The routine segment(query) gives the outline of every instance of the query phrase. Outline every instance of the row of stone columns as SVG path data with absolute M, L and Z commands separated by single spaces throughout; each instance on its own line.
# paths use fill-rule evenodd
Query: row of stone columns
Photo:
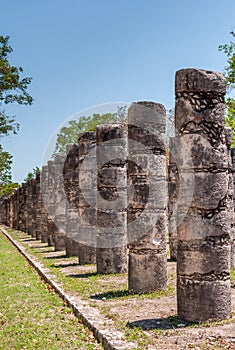
M 160 104 L 152 102 L 143 102 L 133 103 L 128 110 L 128 125 L 110 124 L 97 126 L 96 132 L 86 132 L 78 135 L 78 144 L 68 146 L 66 156 L 57 156 L 42 167 L 42 171 L 33 179 L 26 182 L 8 199 L 3 200 L 0 208 L 1 222 L 23 231 L 44 242 L 55 246 L 55 250 L 66 250 L 66 254 L 78 256 L 80 264 L 96 263 L 98 273 L 121 273 L 128 272 L 128 290 L 135 292 L 148 292 L 166 289 L 167 272 L 166 233 L 169 226 L 170 257 L 177 261 L 177 295 L 178 313 L 181 318 L 188 321 L 202 321 L 214 319 L 224 319 L 230 317 L 231 311 L 230 278 L 230 266 L 234 266 L 235 255 L 234 212 L 235 150 L 230 150 L 229 132 L 224 128 L 224 97 L 226 89 L 225 79 L 221 74 L 202 70 L 187 69 L 176 72 L 176 104 L 175 108 L 176 136 L 170 143 L 170 156 L 167 187 L 166 142 L 165 136 L 166 116 L 165 108 Z

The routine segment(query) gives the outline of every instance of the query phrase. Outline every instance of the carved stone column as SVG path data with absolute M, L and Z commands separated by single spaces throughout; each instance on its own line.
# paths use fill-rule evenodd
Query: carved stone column
M 29 213 L 29 208 L 30 204 L 29 203 L 30 197 L 30 193 L 29 182 L 27 181 L 25 182 L 24 199 L 25 203 L 24 208 L 24 232 L 29 234 L 29 226 L 30 222 Z
M 48 171 L 47 194 L 47 203 L 46 208 L 48 212 L 48 222 L 47 241 L 49 246 L 53 246 L 54 244 L 54 233 L 56 230 L 56 226 L 54 221 L 55 219 L 55 164 L 53 160 L 47 161 Z
M 210 320 L 219 320 L 228 318 L 231 314 L 230 271 L 230 220 L 228 190 L 229 177 L 228 172 L 228 160 L 224 128 L 224 97 L 226 90 L 226 81 L 222 74 L 198 69 L 182 69 L 176 73 L 176 103 L 175 110 L 176 128 L 179 134 L 178 151 L 179 192 L 182 196 L 178 200 L 178 243 L 177 266 L 177 292 L 178 314 L 180 318 L 187 321 L 198 322 Z M 187 199 L 191 197 L 190 203 Z
M 97 126 L 96 131 L 97 148 L 96 151 L 97 167 L 98 173 L 97 182 L 97 243 L 96 256 L 97 272 L 105 274 L 110 273 L 123 273 L 127 272 L 127 222 L 126 216 L 127 198 L 127 171 L 126 167 L 127 161 L 127 127 L 121 124 L 105 124 Z
M 35 199 L 35 228 L 36 238 L 37 240 L 41 240 L 42 226 L 42 208 L 43 202 L 42 204 L 41 185 L 40 183 L 41 179 L 41 174 L 39 171 L 36 173 L 35 186 L 36 193 L 35 197 L 36 201 Z
M 32 193 L 32 203 L 31 220 L 31 233 L 32 237 L 36 238 L 36 204 L 37 200 L 36 193 L 36 180 L 34 177 L 31 181 Z
M 96 263 L 96 201 L 94 189 L 94 181 L 96 181 L 96 174 L 94 170 L 96 164 L 95 151 L 93 155 L 92 151 L 96 145 L 96 138 L 94 132 L 85 132 L 78 135 L 78 170 L 79 184 L 78 195 L 79 217 L 79 245 L 78 252 L 80 264 Z
M 129 180 L 128 217 L 129 262 L 129 271 L 128 276 L 129 290 L 136 292 L 150 292 L 156 290 L 166 289 L 167 275 L 166 236 L 167 226 L 167 219 L 166 215 L 167 199 L 166 172 L 166 139 L 165 135 L 166 115 L 165 109 L 161 104 L 145 101 L 143 102 L 133 103 L 128 110 L 128 148 L 129 152 L 128 175 Z
M 177 246 L 178 242 L 177 237 L 177 180 L 178 176 L 177 171 L 177 164 L 175 163 L 174 156 L 174 139 L 170 139 L 170 156 L 168 170 L 168 221 L 169 241 L 170 259 L 174 261 L 178 260 L 177 259 Z
M 49 218 L 47 206 L 48 200 L 48 165 L 43 165 L 42 168 L 40 179 L 40 190 L 42 198 L 41 205 L 41 242 L 43 243 L 47 243 L 51 245 L 52 243 L 49 239 L 48 241 L 49 233 L 48 234 L 49 226 Z
M 78 205 L 78 147 L 77 143 L 72 145 L 67 145 L 66 150 L 66 154 L 67 154 L 64 167 L 64 187 L 66 195 L 66 256 L 78 256 L 78 230 L 79 226 Z
M 21 185 L 19 188 L 19 219 L 18 230 L 22 231 L 23 225 L 23 189 Z
M 54 162 L 55 169 L 54 188 L 54 223 L 55 225 L 53 235 L 53 240 L 56 252 L 57 251 L 65 250 L 65 229 L 64 231 L 66 220 L 66 199 L 64 191 L 63 180 L 63 172 L 65 157 L 60 155 L 56 155 Z
M 231 248 L 231 267 L 235 269 L 235 148 L 232 148 L 231 151 L 231 170 L 233 182 L 233 207 L 234 211 L 233 224 L 232 229 L 233 229 L 231 237 L 232 237 Z

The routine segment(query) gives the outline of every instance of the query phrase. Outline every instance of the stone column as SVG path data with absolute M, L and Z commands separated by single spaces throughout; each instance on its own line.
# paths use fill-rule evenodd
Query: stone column
M 27 185 L 26 183 L 22 183 L 22 215 L 22 231 L 26 233 L 27 233 L 27 215 L 28 217 L 27 209 L 28 211 L 27 204 Z
M 97 272 L 102 274 L 113 273 L 123 273 L 127 272 L 127 222 L 126 218 L 127 198 L 127 171 L 126 167 L 127 161 L 127 127 L 121 124 L 103 124 L 96 127 L 96 136 L 97 146 L 96 150 L 97 168 L 98 173 L 97 180 L 97 243 L 96 256 Z
M 54 161 L 51 160 L 47 162 L 48 170 L 47 194 L 47 201 L 46 208 L 48 212 L 48 222 L 47 241 L 49 246 L 53 246 L 54 244 L 54 232 L 56 231 L 56 227 L 54 222 L 55 218 L 55 165 Z
M 10 210 L 8 209 L 10 208 L 9 203 L 9 198 L 6 198 L 5 201 L 5 225 L 9 226 L 9 220 L 10 222 L 9 218 L 9 214 Z
M 36 237 L 36 204 L 37 200 L 36 193 L 36 180 L 34 177 L 31 181 L 32 191 L 32 206 L 31 229 L 31 234 L 35 239 Z
M 79 219 L 78 212 L 78 147 L 77 143 L 72 145 L 67 145 L 66 150 L 66 159 L 64 167 L 64 187 L 66 195 L 66 256 L 78 256 L 78 229 L 79 225 L 78 220 Z
M 233 206 L 234 212 L 233 231 L 233 235 L 231 235 L 232 239 L 231 250 L 231 267 L 235 269 L 235 148 L 232 148 L 231 151 L 231 166 L 233 182 Z
M 33 185 L 32 180 L 34 179 L 31 179 L 27 181 L 27 233 L 32 236 L 33 236 L 32 230 L 33 212 Z
M 231 251 L 231 267 L 233 267 L 234 263 L 234 253 L 235 255 L 234 246 L 235 239 L 234 224 L 234 186 L 233 182 L 232 165 L 231 151 L 232 135 L 232 129 L 230 128 L 225 128 L 225 138 L 227 147 L 228 157 L 228 171 L 229 175 L 228 192 L 228 206 L 230 215 L 231 233 L 230 231 Z
M 24 224 L 25 224 L 24 228 L 24 232 L 29 234 L 30 219 L 29 216 L 29 210 L 30 194 L 29 181 L 27 181 L 25 182 L 24 201 L 25 202 L 24 209 Z
M 27 221 L 28 229 L 28 234 L 32 236 L 33 238 L 33 182 L 32 180 L 34 179 L 29 179 L 27 183 L 28 191 L 28 196 L 27 207 L 28 217 Z
M 49 234 L 49 218 L 47 206 L 48 204 L 48 165 L 43 165 L 42 168 L 40 179 L 40 190 L 42 198 L 41 205 L 41 242 L 44 243 L 48 243 L 48 245 L 52 245 L 52 240 L 48 240 Z
M 65 234 L 66 212 L 66 199 L 64 191 L 63 178 L 63 170 L 65 158 L 60 155 L 56 155 L 54 162 L 55 169 L 54 190 L 54 223 L 55 225 L 53 235 L 53 240 L 56 252 L 57 251 L 65 250 L 65 238 L 66 238 Z
M 23 213 L 22 209 L 23 205 L 23 189 L 21 185 L 19 188 L 19 219 L 18 230 L 22 231 L 23 224 L 22 219 L 23 221 Z
M 176 128 L 179 134 L 178 151 L 179 193 L 184 194 L 178 201 L 178 243 L 177 266 L 177 292 L 178 314 L 180 318 L 187 321 L 198 322 L 210 320 L 222 320 L 231 316 L 230 271 L 230 232 L 228 188 L 229 177 L 228 172 L 228 160 L 224 129 L 224 97 L 226 90 L 226 81 L 222 74 L 198 69 L 182 69 L 176 73 L 176 104 L 175 108 Z M 187 200 L 192 194 L 191 201 Z
M 78 172 L 79 184 L 78 195 L 79 217 L 79 240 L 78 255 L 80 264 L 90 264 L 96 262 L 96 222 L 96 201 L 94 187 L 94 178 L 97 176 L 94 170 L 96 163 L 95 153 L 96 139 L 94 132 L 85 132 L 78 135 Z
M 3 224 L 4 222 L 4 200 L 2 196 L 0 199 L 0 223 Z
M 133 103 L 128 110 L 128 148 L 129 152 L 128 175 L 128 179 L 130 187 L 128 193 L 128 210 L 127 214 L 128 226 L 129 254 L 129 264 L 128 283 L 130 291 L 139 292 L 148 292 L 165 289 L 167 280 L 167 266 L 166 243 L 167 220 L 166 216 L 167 198 L 166 173 L 166 137 L 165 133 L 166 119 L 166 112 L 164 107 L 160 104 L 145 101 L 143 102 Z
M 177 171 L 177 166 L 174 159 L 174 139 L 170 139 L 170 153 L 168 171 L 168 223 L 169 241 L 170 259 L 174 261 L 178 260 L 177 259 L 177 223 L 177 180 L 178 176 Z
M 35 228 L 36 238 L 37 240 L 41 240 L 42 226 L 42 199 L 40 187 L 41 187 L 40 182 L 41 178 L 41 174 L 39 170 L 36 174 L 36 177 L 35 182 L 36 180 L 35 187 L 36 192 L 35 199 Z
M 9 214 L 8 212 L 9 217 L 9 221 L 8 226 L 12 228 L 13 228 L 13 218 L 14 214 L 13 207 L 13 195 L 12 195 L 8 198 L 9 204 Z
M 18 187 L 15 191 L 14 196 L 15 196 L 14 207 L 15 214 L 14 223 L 14 229 L 18 230 L 19 228 L 19 189 Z

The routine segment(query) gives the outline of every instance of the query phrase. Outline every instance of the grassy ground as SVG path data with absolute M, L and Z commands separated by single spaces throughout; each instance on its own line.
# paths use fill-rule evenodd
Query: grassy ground
M 230 338 L 231 330 L 234 326 L 234 318 L 224 321 L 201 324 L 191 324 L 184 322 L 185 328 L 178 328 L 182 322 L 176 315 L 175 302 L 174 303 L 176 271 L 172 268 L 176 264 L 169 263 L 168 278 L 168 285 L 165 291 L 148 294 L 132 294 L 128 292 L 127 283 L 127 275 L 101 275 L 97 274 L 95 265 L 79 266 L 77 258 L 69 258 L 64 255 L 64 252 L 54 252 L 54 247 L 49 247 L 33 239 L 25 233 L 8 229 L 7 230 L 14 239 L 22 244 L 29 253 L 37 259 L 42 262 L 43 266 L 47 267 L 53 277 L 62 287 L 65 291 L 75 293 L 80 297 L 89 301 L 90 305 L 98 308 L 104 315 L 113 320 L 115 327 L 124 332 L 126 340 L 137 342 L 138 346 L 135 350 L 152 349 L 186 349 L 215 350 L 235 349 L 235 343 L 231 345 Z M 235 271 L 231 270 L 231 284 L 235 284 Z M 220 336 L 219 327 L 223 327 L 223 337 Z M 69 349 L 67 346 L 62 349 Z
M 84 272 L 82 266 L 78 264 L 78 258 L 74 257 L 68 258 L 59 251 L 57 256 L 54 255 L 50 256 L 50 253 L 54 253 L 54 247 L 48 247 L 45 243 L 44 247 L 35 245 L 32 242 L 32 246 L 30 249 L 27 241 L 31 239 L 26 233 L 9 229 L 7 229 L 13 239 L 21 243 L 25 247 L 27 252 L 28 252 L 37 258 L 37 260 L 41 261 L 46 268 L 50 269 L 51 273 L 55 276 L 58 283 L 61 283 L 66 291 L 77 292 L 79 296 L 86 300 L 97 299 L 95 300 L 108 299 L 126 300 L 134 297 L 139 299 L 154 298 L 159 298 L 163 296 L 174 295 L 174 289 L 168 284 L 166 291 L 160 291 L 147 294 L 135 294 L 129 293 L 127 283 L 127 274 L 111 274 L 105 275 L 96 273 L 96 265 L 86 265 L 84 268 Z M 76 275 L 70 275 L 61 273 L 61 270 L 66 268 L 66 264 L 69 267 L 75 267 L 78 272 Z
M 90 331 L 83 326 L 71 312 L 69 308 L 64 305 L 62 300 L 52 291 L 48 287 L 20 254 L 16 250 L 8 240 L 0 232 L 0 349 L 51 349 L 85 349 L 90 350 L 102 348 L 94 339 Z

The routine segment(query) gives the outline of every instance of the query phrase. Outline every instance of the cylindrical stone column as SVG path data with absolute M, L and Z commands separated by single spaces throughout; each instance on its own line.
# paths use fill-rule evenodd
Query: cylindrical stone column
M 24 201 L 25 201 L 24 218 L 24 224 L 25 222 L 24 232 L 29 234 L 30 215 L 29 211 L 30 203 L 30 194 L 29 181 L 26 181 L 25 184 L 25 190 L 24 195 L 25 193 Z
M 95 132 L 85 132 L 78 135 L 78 176 L 79 182 L 78 195 L 79 217 L 79 237 L 78 256 L 80 264 L 90 264 L 96 262 L 96 193 L 94 185 L 96 178 L 96 172 L 94 171 L 96 163 L 95 151 L 96 141 Z
M 97 267 L 97 272 L 102 274 L 113 273 L 123 273 L 127 272 L 127 222 L 126 216 L 127 200 L 127 171 L 126 167 L 127 161 L 127 127 L 121 124 L 103 124 L 96 127 L 96 136 L 97 146 L 96 150 L 97 170 L 97 222 L 96 226 L 97 236 L 96 261 Z
M 226 81 L 222 74 L 198 69 L 182 69 L 176 73 L 176 103 L 175 110 L 176 128 L 179 134 L 178 151 L 179 193 L 185 193 L 178 200 L 178 249 L 177 256 L 177 294 L 178 314 L 180 318 L 187 321 L 198 322 L 210 320 L 222 320 L 231 316 L 230 271 L 230 220 L 228 192 L 228 160 L 224 129 L 224 97 L 226 90 Z M 192 195 L 190 202 L 187 200 Z
M 232 229 L 233 229 L 231 237 L 231 267 L 235 269 L 235 148 L 232 148 L 231 151 L 231 166 L 233 182 L 233 206 L 234 212 Z
M 28 220 L 29 214 L 28 210 L 29 204 L 29 197 L 28 193 L 29 191 L 28 184 L 26 181 L 24 189 L 24 200 L 23 198 L 24 204 L 24 210 L 23 214 L 24 218 L 24 227 L 23 231 L 26 233 L 28 233 Z
M 8 198 L 9 202 L 9 215 L 8 213 L 9 217 L 9 222 L 8 226 L 12 228 L 13 228 L 13 214 L 14 216 L 13 207 L 13 195 L 12 195 Z
M 15 191 L 14 196 L 15 196 L 14 207 L 15 214 L 14 221 L 14 229 L 18 230 L 19 228 L 19 189 L 18 187 Z
M 19 219 L 18 230 L 21 231 L 22 231 L 23 225 L 23 188 L 21 185 L 19 188 Z
M 227 147 L 228 157 L 228 171 L 229 175 L 228 192 L 228 208 L 230 215 L 231 232 L 230 232 L 231 252 L 231 267 L 233 267 L 234 261 L 234 238 L 235 240 L 234 233 L 234 201 L 234 186 L 233 182 L 232 165 L 231 151 L 232 135 L 232 129 L 226 127 L 225 130 L 225 138 Z
M 35 188 L 36 192 L 35 199 L 35 228 L 36 238 L 37 240 L 41 240 L 42 226 L 42 210 L 41 212 L 42 207 L 42 203 L 41 188 L 40 190 L 41 184 L 40 185 L 41 178 L 41 174 L 39 170 L 36 174 L 36 181 Z
M 169 243 L 170 259 L 176 262 L 177 258 L 177 203 L 177 166 L 174 160 L 174 139 L 170 139 L 170 152 L 168 170 L 168 225 L 169 239 Z
M 31 181 L 32 193 L 32 205 L 31 227 L 31 233 L 32 237 L 36 238 L 36 204 L 37 200 L 36 193 L 36 180 L 34 177 Z
M 44 243 L 48 243 L 48 245 L 52 245 L 52 240 L 48 240 L 49 234 L 48 232 L 49 228 L 49 222 L 48 207 L 47 209 L 48 203 L 48 196 L 49 198 L 48 190 L 49 192 L 48 185 L 48 165 L 43 165 L 42 168 L 40 179 L 40 190 L 42 199 L 41 204 L 41 242 Z
M 28 215 L 27 222 L 27 231 L 28 229 L 27 233 L 33 237 L 33 202 L 33 179 L 31 179 L 27 181 L 27 186 L 28 190 L 27 195 L 28 193 L 27 208 Z
M 55 169 L 54 190 L 54 218 L 55 228 L 53 234 L 53 240 L 56 252 L 57 251 L 65 250 L 65 232 L 64 227 L 65 229 L 66 215 L 66 199 L 64 191 L 63 182 L 63 174 L 64 160 L 65 162 L 64 156 L 60 155 L 56 155 L 54 162 Z
M 54 244 L 54 232 L 56 231 L 56 227 L 54 222 L 55 218 L 55 161 L 51 160 L 47 162 L 48 170 L 47 194 L 47 199 L 46 208 L 48 212 L 48 222 L 47 241 L 49 246 L 53 246 Z
M 129 150 L 128 175 L 129 186 L 128 195 L 128 210 L 127 214 L 128 226 L 129 256 L 128 287 L 130 291 L 139 292 L 148 292 L 165 289 L 167 280 L 167 266 L 166 243 L 167 219 L 166 213 L 167 203 L 166 166 L 166 137 L 165 133 L 166 119 L 166 112 L 164 107 L 160 104 L 147 101 L 141 102 L 133 103 L 128 110 L 128 152 Z
M 67 154 L 64 166 L 64 187 L 66 195 L 66 248 L 65 246 L 67 256 L 78 256 L 78 229 L 79 225 L 78 206 L 78 147 L 77 143 L 72 145 L 67 145 L 66 150 L 66 154 Z

